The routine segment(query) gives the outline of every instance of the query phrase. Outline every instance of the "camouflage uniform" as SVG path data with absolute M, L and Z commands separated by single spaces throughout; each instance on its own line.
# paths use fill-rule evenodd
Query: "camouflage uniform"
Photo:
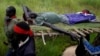
M 13 31 L 13 26 L 18 23 L 18 21 L 15 17 L 15 19 L 10 19 L 12 20 L 8 23 L 10 24 L 6 24 L 5 22 L 5 31 L 4 29 L 7 39 L 8 39 L 8 43 L 10 47 L 10 43 L 12 39 Z

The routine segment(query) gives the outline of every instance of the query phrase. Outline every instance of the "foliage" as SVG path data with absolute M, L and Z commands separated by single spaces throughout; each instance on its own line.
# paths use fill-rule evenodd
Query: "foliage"
M 45 12 L 50 11 L 55 12 L 60 14 L 69 13 L 73 12 L 80 11 L 85 8 L 90 10 L 94 13 L 99 17 L 100 15 L 99 11 L 100 7 L 99 9 L 100 3 L 99 4 L 100 0 L 0 0 L 0 8 L 1 6 L 0 11 L 0 56 L 4 56 L 6 52 L 7 48 L 8 47 L 4 45 L 3 42 L 4 40 L 5 42 L 6 38 L 4 31 L 4 24 L 5 10 L 7 7 L 11 5 L 16 7 L 17 11 L 17 14 L 18 18 L 22 18 L 22 15 L 23 11 L 21 5 L 23 4 L 27 6 L 31 9 L 32 9 L 33 12 Z M 47 55 L 53 56 L 57 56 L 61 55 L 62 52 L 65 47 L 68 46 L 73 43 L 70 39 L 66 37 L 67 38 L 64 38 L 60 36 L 59 38 L 53 39 L 55 40 L 48 38 L 50 39 L 46 39 L 47 44 L 45 47 L 42 43 L 42 40 L 40 38 L 36 38 L 37 54 L 37 56 L 49 56 Z
M 57 36 L 55 37 L 45 37 L 46 43 L 46 45 L 43 45 L 43 43 L 41 39 L 41 37 L 36 38 L 36 42 L 37 46 L 36 44 L 37 50 L 37 56 L 61 56 L 63 51 L 65 50 L 65 48 L 71 45 L 75 45 L 77 43 L 75 41 L 71 41 L 69 37 L 67 36 Z

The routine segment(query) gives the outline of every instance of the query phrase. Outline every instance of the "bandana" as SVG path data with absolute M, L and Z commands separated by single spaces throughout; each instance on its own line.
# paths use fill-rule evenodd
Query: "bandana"
M 28 34 L 29 36 L 33 36 L 33 34 L 32 30 L 28 30 L 28 31 L 23 29 L 16 25 L 15 25 L 13 30 L 15 30 L 13 31 L 19 34 Z
M 16 16 L 12 16 L 11 18 L 14 19 L 12 18 L 16 18 Z

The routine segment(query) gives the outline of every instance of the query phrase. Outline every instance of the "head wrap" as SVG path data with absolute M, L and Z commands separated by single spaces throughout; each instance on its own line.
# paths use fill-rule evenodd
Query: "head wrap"
M 27 30 L 24 29 L 17 25 L 15 25 L 13 29 L 15 33 L 28 35 L 31 36 L 33 36 L 33 33 L 31 29 Z

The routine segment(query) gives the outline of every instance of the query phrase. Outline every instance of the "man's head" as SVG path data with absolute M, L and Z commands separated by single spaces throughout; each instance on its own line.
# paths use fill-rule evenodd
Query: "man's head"
M 27 23 L 23 22 L 20 22 L 16 24 L 13 29 L 16 39 L 18 39 L 22 41 L 24 41 L 29 35 L 29 37 L 33 35 L 32 31 L 30 29 L 29 25 Z
M 83 12 L 81 13 L 91 14 L 91 12 L 89 10 L 85 9 L 81 11 Z
M 38 15 L 37 14 L 32 12 L 28 12 L 28 14 L 31 19 L 35 19 Z M 27 21 L 27 18 L 24 12 L 23 17 L 24 21 Z
M 16 10 L 14 6 L 9 6 L 6 10 L 6 16 L 11 17 L 16 15 Z
M 30 14 L 29 12 L 29 17 L 33 19 L 34 19 L 38 16 L 37 13 L 35 13 L 31 12 Z

